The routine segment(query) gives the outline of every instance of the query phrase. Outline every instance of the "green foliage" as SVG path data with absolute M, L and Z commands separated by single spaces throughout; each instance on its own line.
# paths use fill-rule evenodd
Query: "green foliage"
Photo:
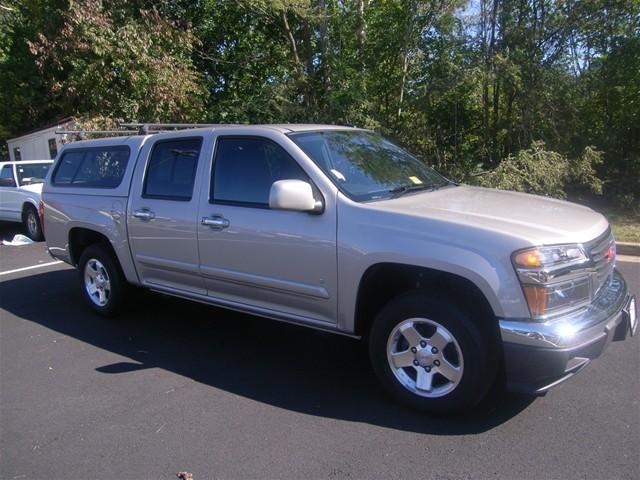
M 148 9 L 124 0 L 106 3 L 101 0 L 72 0 L 54 5 L 47 1 L 16 2 L 11 20 L 14 34 L 0 76 L 0 84 L 14 83 L 14 89 L 3 96 L 1 112 L 4 118 L 2 124 L 7 126 L 6 119 L 22 115 L 15 127 L 8 125 L 12 131 L 33 127 L 62 115 L 102 115 L 117 118 L 155 120 L 197 120 L 203 115 L 203 99 L 206 95 L 191 58 L 198 41 L 189 29 L 179 28 L 172 20 L 164 18 L 154 8 Z M 39 111 L 32 108 L 44 104 L 47 108 Z
M 498 184 L 561 196 L 573 184 L 598 189 L 596 176 L 605 182 L 604 194 L 629 202 L 637 201 L 640 173 L 640 1 L 572 0 L 557 2 L 541 0 L 202 0 L 195 2 L 187 0 L 0 0 L 0 139 L 40 126 L 59 116 L 73 115 L 101 125 L 113 120 L 240 122 L 320 122 L 350 124 L 376 129 L 393 138 L 448 175 L 467 181 L 477 170 L 493 170 L 491 176 Z
M 596 171 L 603 163 L 603 153 L 591 146 L 587 146 L 579 157 L 568 161 L 568 166 L 569 170 L 567 178 L 567 185 L 573 187 L 581 187 L 597 194 L 602 194 L 602 182 L 598 177 Z
M 488 187 L 532 193 L 560 198 L 565 198 L 568 187 L 578 187 L 585 188 L 595 193 L 602 193 L 602 184 L 595 174 L 595 168 L 602 163 L 602 154 L 590 147 L 586 148 L 580 157 L 571 160 L 556 152 L 546 150 L 544 142 L 536 141 L 531 144 L 530 148 L 521 150 L 514 156 L 510 156 L 500 163 L 498 167 L 492 171 L 479 177 L 479 184 Z
M 157 120 L 183 120 L 196 119 L 201 115 L 203 94 L 198 74 L 192 66 L 191 55 L 197 41 L 190 31 L 177 29 L 172 22 L 161 17 L 156 10 L 135 10 L 131 13 L 129 2 L 110 2 L 108 9 L 101 0 L 72 0 L 60 33 L 49 38 L 42 36 L 28 43 L 42 75 L 53 77 L 54 91 L 70 107 L 82 112 L 92 112 L 118 117 Z M 55 82 L 61 76 L 65 80 Z

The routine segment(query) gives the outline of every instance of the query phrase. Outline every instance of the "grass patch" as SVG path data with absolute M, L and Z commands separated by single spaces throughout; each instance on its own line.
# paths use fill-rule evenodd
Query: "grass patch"
M 636 210 L 627 210 L 609 207 L 593 207 L 605 216 L 610 222 L 616 240 L 622 242 L 629 242 L 640 243 L 640 211 Z
M 573 192 L 568 195 L 568 200 L 587 206 L 600 213 L 606 217 L 610 224 L 616 240 L 620 242 L 625 242 L 640 243 L 640 208 L 634 205 L 630 207 L 623 207 L 614 203 L 611 198 L 604 196 Z

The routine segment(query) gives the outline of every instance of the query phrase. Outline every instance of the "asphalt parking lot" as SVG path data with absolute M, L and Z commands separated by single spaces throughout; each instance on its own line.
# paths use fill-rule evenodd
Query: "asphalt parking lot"
M 640 350 L 638 337 L 612 344 L 602 357 L 569 382 L 542 398 L 501 395 L 477 412 L 463 417 L 431 417 L 410 411 L 388 399 L 375 380 L 362 345 L 356 341 L 153 294 L 139 294 L 131 311 L 116 320 L 105 320 L 91 313 L 81 301 L 74 269 L 52 261 L 41 243 L 18 247 L 0 246 L 0 479 L 175 478 L 176 471 L 192 471 L 195 480 L 206 478 L 415 478 L 460 479 L 475 478 L 640 479 Z M 618 264 L 635 294 L 640 296 L 640 263 L 620 258 Z M 15 231 L 2 224 L 0 236 L 7 238 Z

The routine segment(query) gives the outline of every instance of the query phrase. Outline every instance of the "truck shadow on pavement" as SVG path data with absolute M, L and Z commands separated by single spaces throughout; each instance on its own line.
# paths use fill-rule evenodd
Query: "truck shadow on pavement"
M 364 344 L 348 338 L 150 293 L 137 292 L 130 310 L 117 319 L 104 319 L 94 314 L 85 306 L 78 290 L 76 272 L 72 270 L 58 270 L 0 282 L 0 306 L 11 314 L 108 351 L 127 357 L 130 361 L 100 366 L 96 371 L 113 375 L 151 368 L 160 368 L 228 392 L 281 408 L 316 416 L 366 423 L 407 431 L 440 435 L 465 435 L 487 431 L 509 420 L 531 404 L 533 397 L 506 395 L 497 392 L 489 402 L 470 414 L 454 417 L 429 416 L 409 410 L 388 397 L 378 384 L 369 364 Z

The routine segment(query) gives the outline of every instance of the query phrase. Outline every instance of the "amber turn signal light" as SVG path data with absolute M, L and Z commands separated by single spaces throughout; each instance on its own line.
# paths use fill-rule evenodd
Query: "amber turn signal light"
M 538 250 L 528 250 L 519 253 L 514 257 L 514 263 L 518 266 L 528 268 L 539 268 L 543 266 L 541 255 Z
M 540 316 L 545 314 L 547 308 L 548 298 L 548 291 L 546 287 L 530 286 L 523 286 L 524 291 L 530 311 L 533 315 Z

